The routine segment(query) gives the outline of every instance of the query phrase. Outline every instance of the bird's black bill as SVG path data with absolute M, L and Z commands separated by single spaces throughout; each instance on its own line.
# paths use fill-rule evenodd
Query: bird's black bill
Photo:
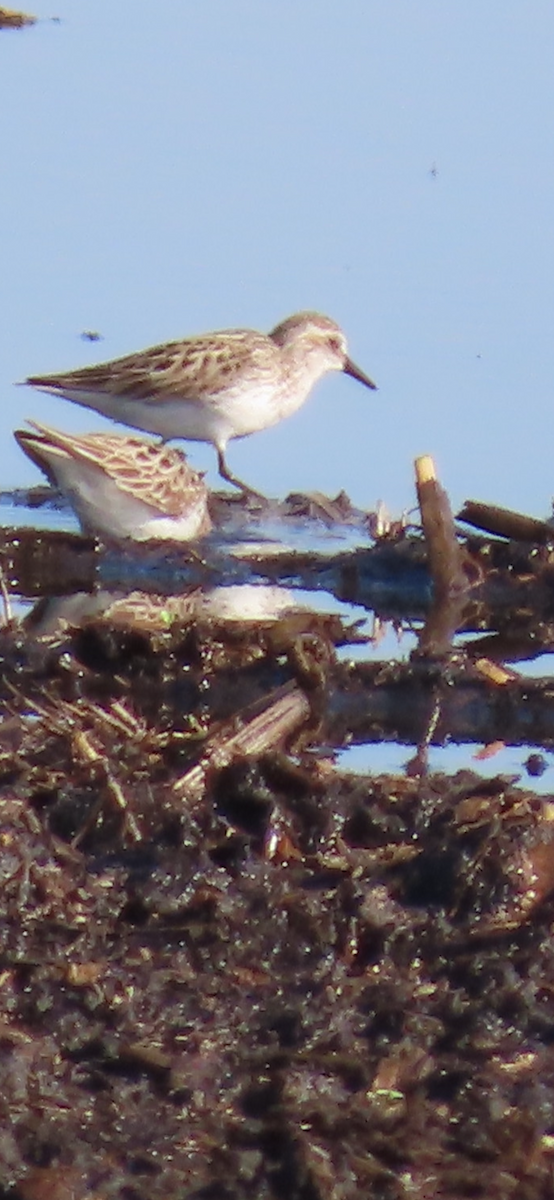
M 377 386 L 367 375 L 348 358 L 346 358 L 343 368 L 344 373 L 349 375 L 370 389 L 376 390 Z

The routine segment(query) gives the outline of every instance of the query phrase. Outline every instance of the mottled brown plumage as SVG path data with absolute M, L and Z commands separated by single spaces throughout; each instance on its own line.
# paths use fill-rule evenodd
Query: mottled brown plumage
M 189 466 L 183 454 L 175 448 L 154 443 L 138 437 L 104 434 L 70 435 L 30 421 L 34 431 L 16 430 L 15 437 L 22 449 L 68 497 L 83 527 L 89 531 L 138 540 L 154 538 L 192 539 L 208 532 L 211 524 L 207 508 L 207 489 L 202 477 Z
M 271 426 L 302 406 L 315 383 L 330 370 L 343 370 L 371 389 L 376 385 L 349 359 L 345 337 L 337 324 L 322 314 L 306 312 L 287 318 L 266 335 L 253 330 L 228 330 L 184 339 L 98 365 L 63 374 L 30 376 L 26 383 L 98 411 L 111 418 L 161 436 L 165 440 L 177 438 L 210 442 L 216 447 L 220 475 L 245 490 L 250 490 L 228 471 L 225 452 L 228 441 Z

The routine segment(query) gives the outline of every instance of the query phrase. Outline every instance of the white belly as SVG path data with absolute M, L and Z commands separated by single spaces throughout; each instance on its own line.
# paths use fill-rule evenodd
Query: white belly
M 159 436 L 165 440 L 177 438 L 207 442 L 223 449 L 232 438 L 240 438 L 273 425 L 299 406 L 305 398 L 286 396 L 273 387 L 230 388 L 224 393 L 193 401 L 177 397 L 144 399 L 112 395 L 105 392 L 89 392 L 81 390 L 42 387 L 42 390 L 64 397 L 82 406 L 90 408 L 118 422 Z

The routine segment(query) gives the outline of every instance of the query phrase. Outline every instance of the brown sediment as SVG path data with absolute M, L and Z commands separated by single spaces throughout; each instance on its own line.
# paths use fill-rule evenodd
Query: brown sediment
M 102 552 L 94 543 L 60 534 L 56 549 L 36 548 L 32 571 L 40 593 L 41 569 L 54 590 L 56 555 L 90 593 L 59 602 L 42 600 L 26 621 L 0 630 L 0 1071 L 0 1195 L 8 1200 L 403 1200 L 546 1200 L 554 1193 L 554 948 L 554 824 L 552 802 L 502 776 L 431 774 L 423 761 L 427 745 L 453 737 L 481 743 L 532 741 L 538 747 L 554 747 L 554 691 L 549 680 L 527 680 L 495 658 L 494 637 L 548 641 L 549 553 L 471 541 L 476 587 L 463 622 L 484 633 L 477 646 L 401 663 L 343 662 L 335 651 L 361 635 L 339 618 L 292 610 L 275 619 L 224 621 L 195 606 L 196 595 L 104 594 L 94 591 Z M 421 747 L 413 775 L 346 775 L 333 760 L 336 747 L 394 739 Z M 1 563 L 9 587 L 16 561 L 31 574 L 15 534 L 3 539 Z M 520 607 L 486 606 L 486 588 L 497 599 L 505 585 Z M 331 519 L 333 507 L 312 498 L 320 520 Z M 530 596 L 543 598 L 533 613 Z
M 0 1058 L 2 1065 L 0 1176 L 15 1197 L 168 1196 L 280 1197 L 355 1200 L 361 1195 L 404 1198 L 407 1178 L 415 1195 L 544 1198 L 553 1176 L 548 1130 L 554 1094 L 551 1047 L 554 1022 L 553 949 L 554 828 L 547 803 L 501 779 L 486 782 L 471 773 L 422 780 L 344 776 L 327 762 L 268 751 L 209 769 L 202 794 L 182 794 L 184 744 L 170 730 L 148 728 L 124 707 L 57 706 L 21 723 L 0 761 L 0 843 L 3 884 L 0 894 Z M 104 759 L 141 835 L 135 842 L 109 790 Z
M 487 782 L 475 775 L 355 778 L 309 750 L 323 735 L 335 684 L 332 642 L 341 625 L 298 628 L 298 619 L 271 629 L 221 631 L 215 622 L 153 629 L 151 616 L 132 637 L 128 626 L 91 618 L 88 631 L 51 639 L 43 649 L 30 632 L 27 669 L 22 660 L 24 631 L 5 630 L 20 656 L 7 693 L 11 715 L 0 728 L 0 1058 L 2 1065 L 0 1176 L 16 1200 L 93 1196 L 278 1198 L 358 1200 L 359 1194 L 404 1200 L 407 1178 L 415 1195 L 542 1198 L 551 1184 L 548 1105 L 554 1104 L 551 1039 L 554 1022 L 554 962 L 550 931 L 554 915 L 554 828 L 549 803 L 501 778 Z M 255 709 L 240 707 L 250 674 L 265 657 L 267 668 L 290 675 L 274 698 L 263 688 Z M 93 677 L 104 679 L 104 700 L 85 698 Z M 388 687 L 394 680 L 382 663 L 373 686 Z M 497 684 L 477 673 L 478 686 L 504 692 Z

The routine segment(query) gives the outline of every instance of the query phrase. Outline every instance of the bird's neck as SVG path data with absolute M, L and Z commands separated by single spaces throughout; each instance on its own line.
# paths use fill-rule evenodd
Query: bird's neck
M 329 369 L 316 354 L 306 354 L 302 346 L 295 344 L 283 348 L 283 366 L 287 389 L 290 397 L 287 411 L 293 411 L 304 402 L 315 383 L 326 374 Z

